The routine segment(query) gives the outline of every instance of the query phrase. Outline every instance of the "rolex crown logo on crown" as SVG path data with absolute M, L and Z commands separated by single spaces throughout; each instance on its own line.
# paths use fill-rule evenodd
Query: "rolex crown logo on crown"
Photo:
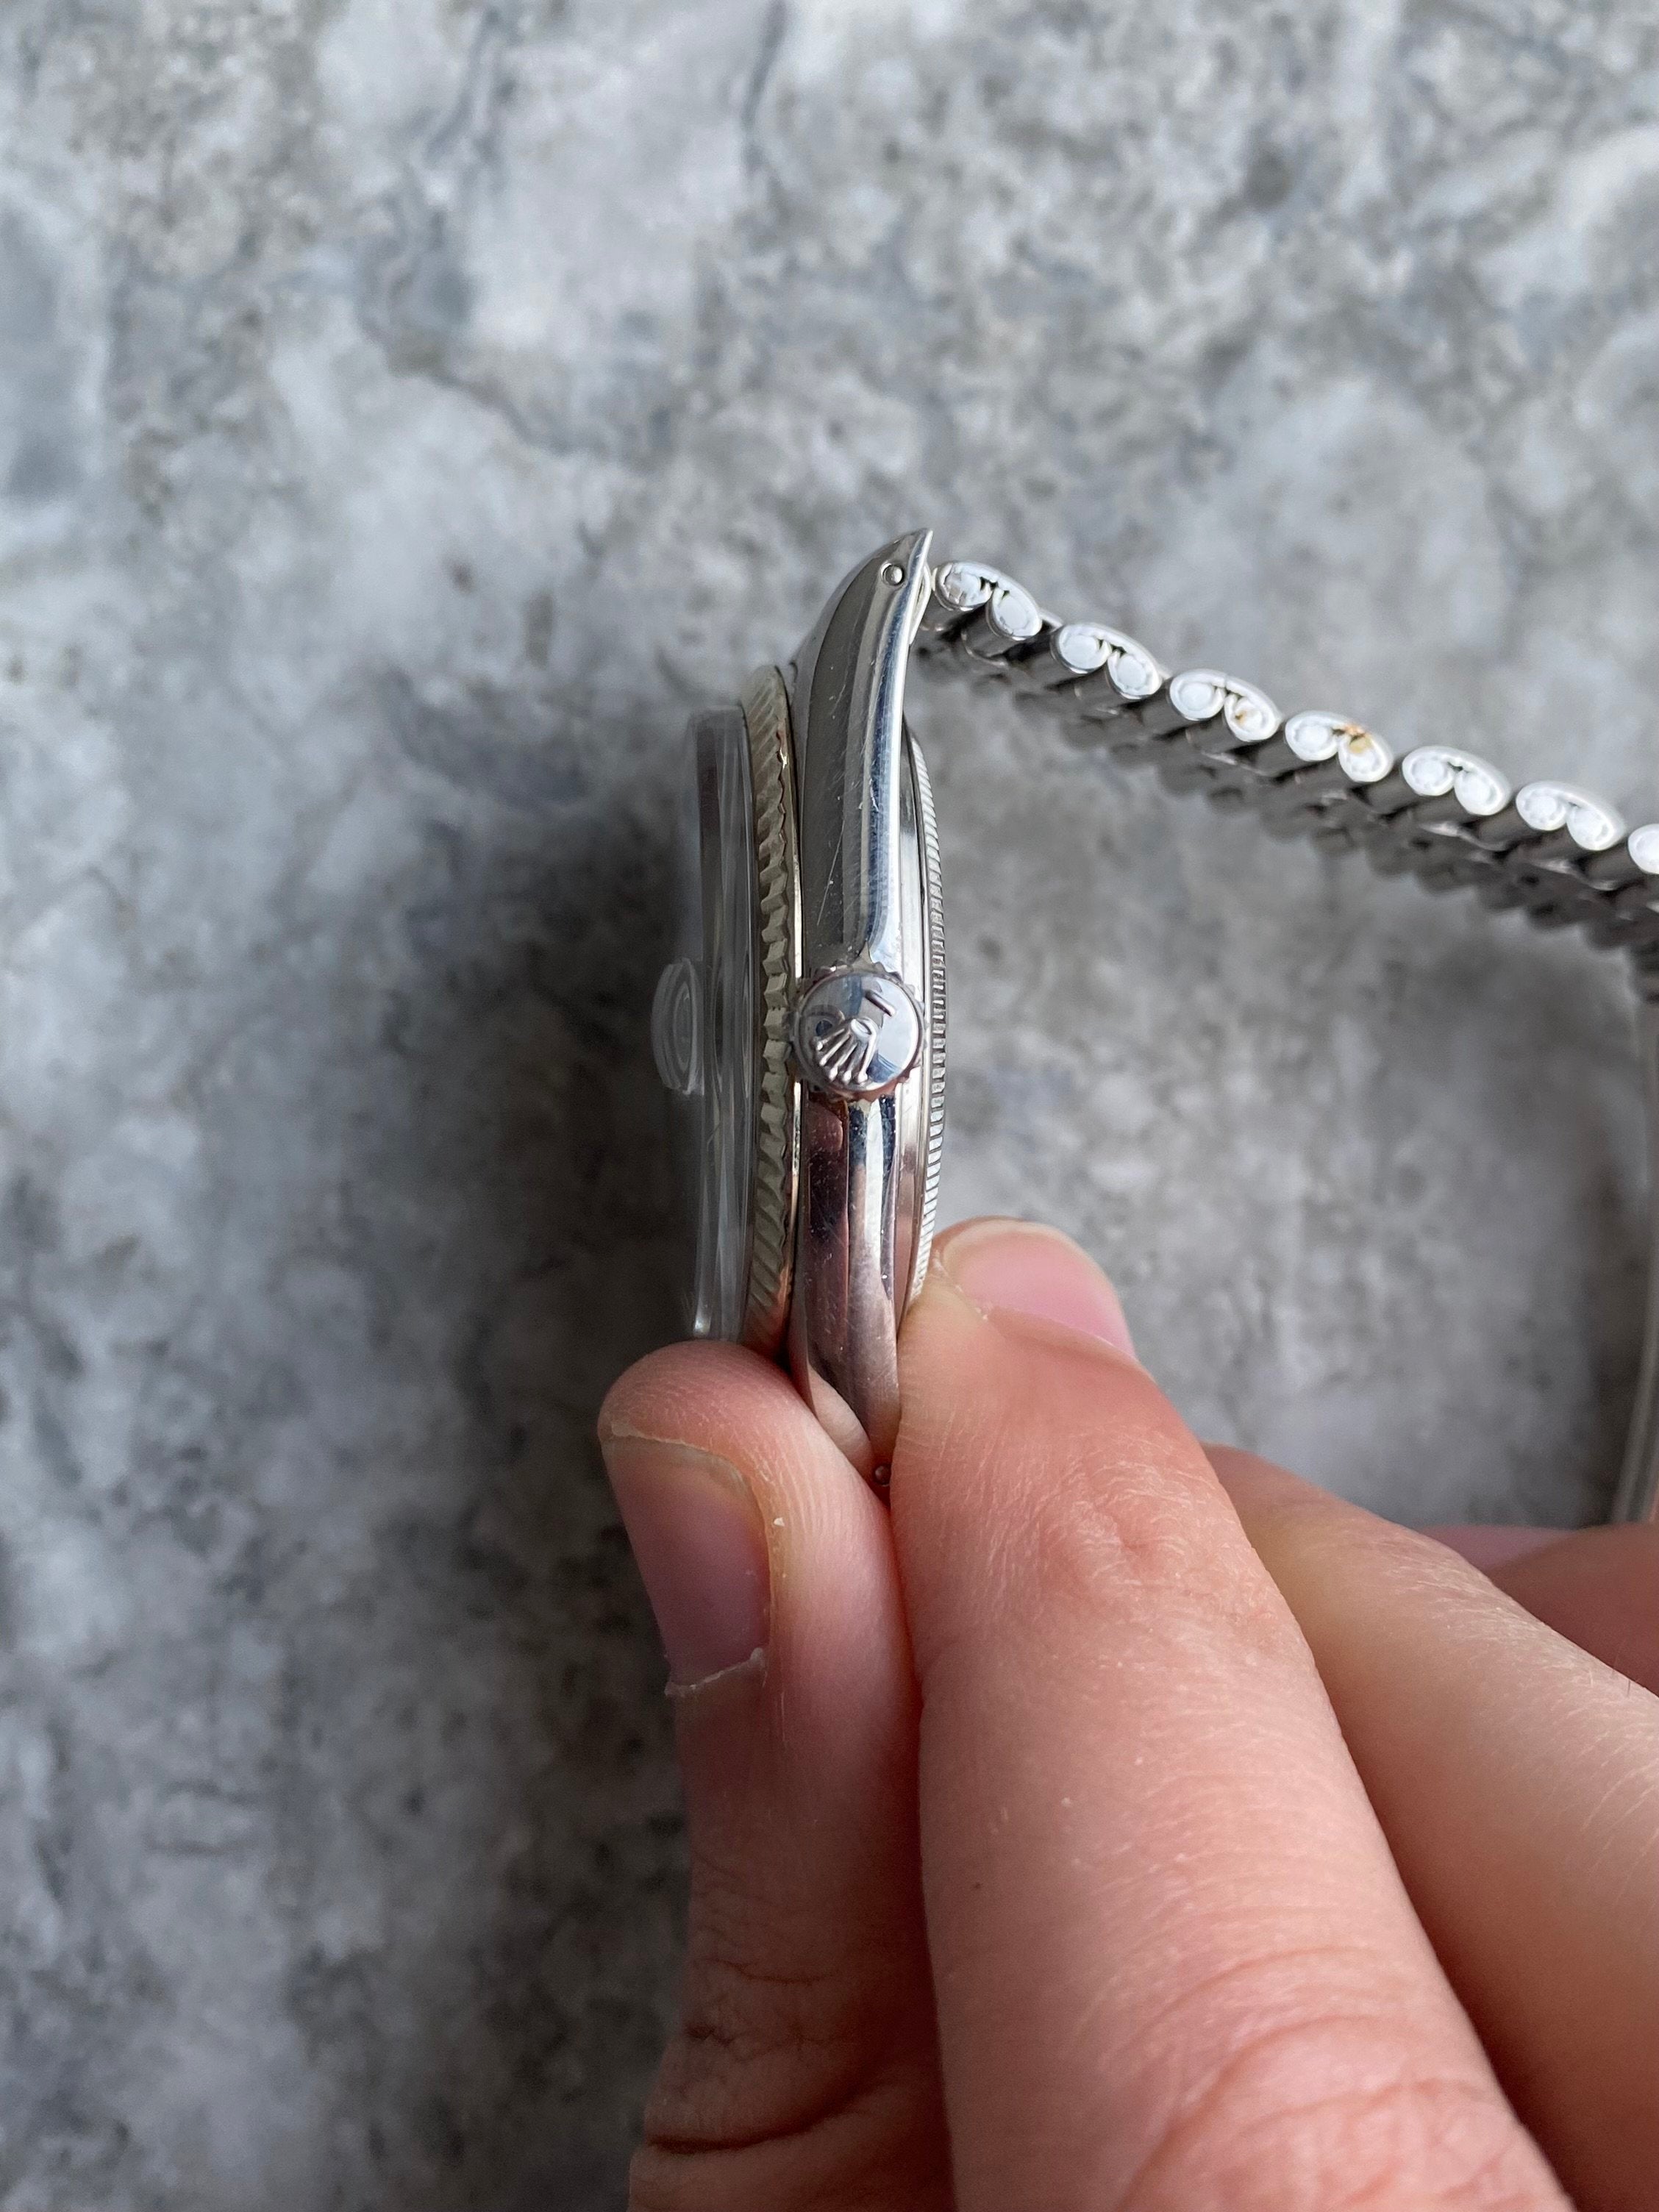
M 866 1013 L 848 1017 L 836 1012 L 817 1025 L 814 1039 L 815 1057 L 819 1069 L 836 1086 L 855 1091 L 865 1086 L 880 1042 L 876 1024 Z
M 793 1024 L 796 1060 L 803 1080 L 813 1090 L 846 1098 L 872 1098 L 890 1091 L 911 1072 L 921 1053 L 923 1032 L 921 1013 L 912 994 L 898 978 L 879 971 L 841 969 L 817 978 L 801 996 Z

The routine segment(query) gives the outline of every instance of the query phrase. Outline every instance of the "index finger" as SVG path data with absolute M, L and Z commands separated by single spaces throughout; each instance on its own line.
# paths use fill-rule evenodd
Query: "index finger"
M 959 2209 L 1181 2207 L 1181 2212 L 1326 2212 L 1332 2205 L 1559 2207 L 1562 2196 L 1511 2112 L 1411 1909 L 1301 1635 L 1195 1441 L 1130 1356 L 1110 1289 L 1079 1252 L 1045 1230 L 982 1223 L 945 1241 L 904 1333 L 903 1423 L 892 1473 L 895 1530 L 922 1695 L 921 1790 L 924 1882 Z

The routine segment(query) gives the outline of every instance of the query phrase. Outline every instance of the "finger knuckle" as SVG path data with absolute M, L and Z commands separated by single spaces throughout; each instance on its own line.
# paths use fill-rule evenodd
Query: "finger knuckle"
M 664 2062 L 647 2113 L 647 2136 L 658 2148 L 679 2153 L 715 2152 L 799 2136 L 858 2100 L 894 2048 L 903 2042 L 916 2011 L 915 1998 L 890 1954 L 842 1927 L 823 1931 L 765 1899 L 763 1883 L 719 1877 L 706 1866 L 700 1869 L 681 2024 Z
M 802 2082 L 781 2100 L 754 2076 L 738 2095 L 708 2098 L 671 2080 L 676 2052 L 687 2050 L 684 2036 L 671 2051 L 663 2079 L 647 2109 L 645 2137 L 630 2168 L 629 2212 L 932 2212 L 944 2163 L 942 2124 L 937 2122 L 924 2068 L 902 2056 L 861 2064 L 833 2085 L 820 2081 L 816 2094 L 804 2094 Z
M 681 2032 L 687 2045 L 706 2054 L 708 2065 L 721 2071 L 775 2069 L 788 2075 L 834 2075 L 842 2063 L 854 2063 L 866 2045 L 876 2007 L 854 1961 L 813 1961 L 776 1968 L 764 1966 L 744 1943 L 727 1949 L 706 1936 L 697 1946 Z
M 1060 1440 L 1060 1451 L 1046 1458 L 1043 1480 L 1028 1485 L 1014 1513 L 1003 1516 L 1005 1570 L 1028 1603 L 1099 1617 L 1148 1616 L 1150 1601 L 1162 1618 L 1172 1620 L 1190 1610 L 1211 1625 L 1229 1625 L 1251 1641 L 1283 1636 L 1283 1611 L 1205 1465 L 1196 1460 L 1171 1418 L 1159 1419 L 1159 1405 L 1115 1425 L 1109 1432 L 1083 1427 Z
M 1490 2081 L 1474 2070 L 1424 2065 L 1377 2038 L 1370 2024 L 1310 2020 L 1263 2032 L 1235 2051 L 1198 2094 L 1170 2118 L 1120 2201 L 1118 2212 L 1561 2212 L 1561 2201 L 1539 2158 Z

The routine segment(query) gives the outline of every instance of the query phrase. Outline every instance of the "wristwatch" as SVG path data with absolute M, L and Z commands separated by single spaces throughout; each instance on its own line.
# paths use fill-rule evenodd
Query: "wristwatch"
M 899 1420 L 897 1331 L 929 1264 L 945 1130 L 945 967 L 939 842 L 926 765 L 903 710 L 912 662 L 1001 686 L 1081 744 L 1254 819 L 1267 835 L 1364 854 L 1376 869 L 1522 912 L 1541 927 L 1583 927 L 1595 944 L 1626 952 L 1635 982 L 1651 1127 L 1659 1132 L 1659 821 L 1628 831 L 1612 806 L 1574 785 L 1547 780 L 1512 786 L 1498 768 L 1463 748 L 1431 743 L 1397 753 L 1377 734 L 1336 712 L 1281 714 L 1261 689 L 1212 668 L 1170 671 L 1130 635 L 1095 621 L 1061 621 L 1010 576 L 978 561 L 933 562 L 931 532 L 917 530 L 884 545 L 844 578 L 792 660 L 751 674 L 738 702 L 695 714 L 688 730 L 680 910 L 672 955 L 658 983 L 652 1019 L 654 1058 L 671 1100 L 692 1245 L 690 1327 L 786 1360 L 819 1422 L 870 1481 L 884 1487 Z M 1613 1518 L 1642 1521 L 1659 1515 L 1659 1296 L 1651 1279 L 1642 1364 Z

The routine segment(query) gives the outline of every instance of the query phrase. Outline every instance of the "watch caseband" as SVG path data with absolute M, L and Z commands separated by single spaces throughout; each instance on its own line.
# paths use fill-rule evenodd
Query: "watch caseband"
M 1397 755 L 1379 736 L 1337 713 L 1305 711 L 1285 719 L 1261 690 L 1212 669 L 1168 672 L 1133 637 L 1094 622 L 1060 622 L 1012 578 L 982 563 L 957 561 L 936 567 L 921 612 L 915 650 L 926 659 L 999 684 L 1055 716 L 1074 744 L 1102 747 L 1124 766 L 1152 765 L 1171 790 L 1200 792 L 1220 809 L 1253 812 L 1271 836 L 1309 839 L 1323 852 L 1361 851 L 1381 873 L 1413 875 L 1431 891 L 1467 888 L 1492 909 L 1518 908 L 1540 927 L 1583 927 L 1596 945 L 1626 951 L 1637 987 L 1655 1190 L 1644 1349 L 1613 1519 L 1639 1522 L 1659 1518 L 1659 821 L 1627 830 L 1613 808 L 1571 784 L 1537 780 L 1514 788 L 1498 768 L 1461 747 L 1427 744 Z
M 902 1243 L 898 1086 L 928 1043 L 923 1008 L 902 980 L 902 813 L 905 784 L 904 685 L 910 647 L 932 585 L 929 531 L 908 533 L 866 559 L 843 580 L 792 665 L 795 775 L 799 796 L 802 988 L 794 1021 L 795 1056 L 803 1073 L 797 1263 L 790 1322 L 791 1366 L 818 1420 L 851 1458 L 875 1476 L 890 1461 L 899 1424 L 898 1320 L 914 1262 Z

